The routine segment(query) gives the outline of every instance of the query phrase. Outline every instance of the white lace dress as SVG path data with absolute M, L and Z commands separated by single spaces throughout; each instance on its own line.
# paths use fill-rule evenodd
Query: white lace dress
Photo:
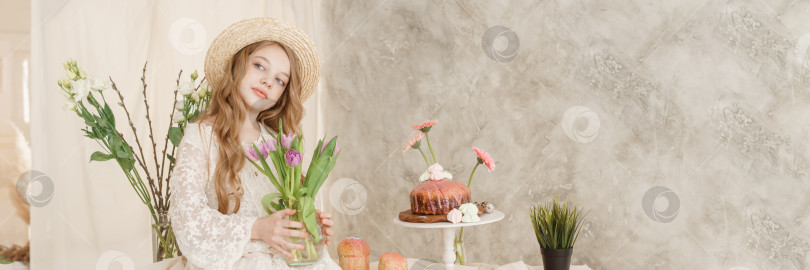
M 268 215 L 261 206 L 260 200 L 264 195 L 276 191 L 275 187 L 253 166 L 246 162 L 239 174 L 242 182 L 244 193 L 239 211 L 233 214 L 225 215 L 217 211 L 218 204 L 212 178 L 218 154 L 216 141 L 209 126 L 191 122 L 187 126 L 177 154 L 177 163 L 171 179 L 171 205 L 169 211 L 173 227 L 180 249 L 187 260 L 185 269 L 288 269 L 284 256 L 260 240 L 250 240 L 252 225 L 256 219 Z M 324 249 L 322 259 L 316 264 L 306 267 L 297 267 L 293 269 L 340 269 Z M 263 127 L 262 133 L 265 138 L 272 135 Z

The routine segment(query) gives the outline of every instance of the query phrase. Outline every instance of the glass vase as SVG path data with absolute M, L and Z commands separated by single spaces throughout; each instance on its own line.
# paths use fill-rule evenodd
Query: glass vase
M 297 237 L 288 237 L 288 241 L 294 244 L 301 245 L 305 248 L 303 250 L 295 249 L 288 249 L 287 251 L 294 255 L 294 258 L 285 257 L 288 265 L 291 266 L 305 266 L 313 264 L 320 260 L 325 242 L 325 236 L 322 232 L 321 225 L 319 221 L 317 225 L 320 238 L 316 243 L 314 236 L 304 229 L 300 230 L 307 233 L 307 237 L 303 238 Z M 288 217 L 292 221 L 303 222 L 296 214 Z

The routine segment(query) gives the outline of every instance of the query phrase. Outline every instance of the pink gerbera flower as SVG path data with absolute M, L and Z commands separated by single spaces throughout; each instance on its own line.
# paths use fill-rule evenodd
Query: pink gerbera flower
M 486 165 L 486 166 L 490 172 L 495 170 L 495 166 L 494 161 L 487 152 L 482 150 L 475 147 L 472 147 L 472 149 L 476 154 L 478 158 L 478 162 Z
M 426 135 L 422 132 L 418 132 L 418 133 L 408 140 L 406 144 L 405 144 L 401 150 L 406 151 L 412 148 L 419 148 L 421 139 Z
M 411 127 L 415 130 L 418 130 L 424 132 L 428 132 L 432 126 L 436 125 L 438 123 L 437 120 L 430 120 L 418 125 L 414 125 Z

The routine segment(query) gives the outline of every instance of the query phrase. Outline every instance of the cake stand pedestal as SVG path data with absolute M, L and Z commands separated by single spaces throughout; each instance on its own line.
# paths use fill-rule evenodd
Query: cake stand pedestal
M 445 266 L 445 270 L 450 270 L 454 269 L 454 264 L 456 257 L 454 247 L 454 240 L 456 229 L 460 227 L 465 227 L 481 225 L 493 223 L 502 220 L 505 216 L 503 212 L 496 210 L 491 213 L 480 215 L 480 221 L 473 223 L 463 223 L 454 224 L 449 222 L 427 223 L 414 223 L 401 221 L 398 216 L 394 218 L 394 224 L 399 225 L 404 227 L 424 229 L 441 229 L 443 248 L 443 254 L 442 258 Z

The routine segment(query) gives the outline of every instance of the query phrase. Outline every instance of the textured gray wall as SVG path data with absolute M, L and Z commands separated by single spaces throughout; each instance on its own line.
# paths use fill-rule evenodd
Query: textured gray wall
M 324 70 L 323 85 L 328 94 L 327 133 L 340 135 L 343 154 L 327 190 L 327 208 L 336 214 L 338 240 L 352 234 L 368 240 L 375 260 L 382 252 L 397 251 L 408 257 L 440 259 L 440 231 L 398 227 L 391 222 L 398 212 L 409 208 L 408 195 L 425 165 L 417 151 L 403 152 L 399 149 L 411 135 L 410 126 L 431 118 L 440 121 L 430 134 L 441 163 L 460 179 L 466 179 L 475 161 L 471 145 L 488 150 L 499 166 L 492 173 L 479 169 L 472 186 L 473 201 L 491 200 L 507 215 L 503 221 L 467 230 L 465 239 L 471 262 L 502 264 L 520 260 L 534 266 L 542 263 L 527 212 L 530 205 L 556 196 L 567 197 L 591 211 L 574 253 L 574 263 L 601 269 L 807 269 L 810 262 L 810 209 L 808 165 L 810 124 L 810 1 L 607 0 L 571 1 L 324 1 L 322 30 L 326 46 L 322 49 Z

